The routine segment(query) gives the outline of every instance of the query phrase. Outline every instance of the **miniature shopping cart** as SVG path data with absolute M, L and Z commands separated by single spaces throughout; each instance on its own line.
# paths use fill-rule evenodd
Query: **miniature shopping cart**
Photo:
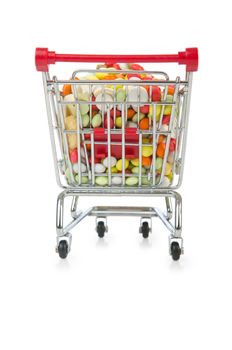
M 71 230 L 87 216 L 95 216 L 98 236 L 102 239 L 108 230 L 107 216 L 140 216 L 139 232 L 147 239 L 151 231 L 151 217 L 158 217 L 170 232 L 169 241 L 169 251 L 174 261 L 178 260 L 183 252 L 182 225 L 182 198 L 175 190 L 181 185 L 183 173 L 193 72 L 198 69 L 198 51 L 195 47 L 173 55 L 84 55 L 58 54 L 45 48 L 37 48 L 35 57 L 37 70 L 42 72 L 52 149 L 57 183 L 64 190 L 58 195 L 56 218 L 57 241 L 56 250 L 61 258 L 66 258 L 71 248 Z M 165 198 L 165 213 L 156 207 L 128 206 L 93 206 L 84 211 L 77 210 L 78 196 L 120 196 L 129 197 L 134 196 L 161 197 Z M 66 79 L 59 79 L 55 76 L 51 77 L 48 66 L 57 62 L 78 62 L 99 63 L 96 69 L 80 69 L 73 71 L 70 81 L 66 71 Z M 133 62 L 162 63 L 177 63 L 187 66 L 184 78 L 170 79 L 168 74 L 162 71 L 146 70 Z M 72 197 L 71 212 L 71 221 L 64 226 L 64 201 L 67 196 Z M 172 206 L 174 200 L 174 216 Z

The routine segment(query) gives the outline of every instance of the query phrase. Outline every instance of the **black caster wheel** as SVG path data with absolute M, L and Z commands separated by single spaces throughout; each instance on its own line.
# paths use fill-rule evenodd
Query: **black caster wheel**
M 171 245 L 171 255 L 173 260 L 176 261 L 180 259 L 181 251 L 181 249 L 178 242 L 172 242 Z
M 144 239 L 148 238 L 149 236 L 150 229 L 149 226 L 148 222 L 144 222 L 146 221 L 142 222 L 141 231 L 142 234 Z
M 58 249 L 58 253 L 60 257 L 60 258 L 65 259 L 67 256 L 69 251 L 68 246 L 68 244 L 66 240 L 62 240 L 59 242 Z
M 106 230 L 106 227 L 103 221 L 98 221 L 97 225 L 96 230 L 98 234 L 99 238 L 103 238 L 105 234 Z

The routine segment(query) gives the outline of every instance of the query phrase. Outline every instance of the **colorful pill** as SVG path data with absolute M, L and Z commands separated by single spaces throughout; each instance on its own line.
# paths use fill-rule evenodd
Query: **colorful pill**
M 118 173 L 118 171 L 116 167 L 116 166 L 112 167 L 111 168 L 111 173 Z M 109 171 L 108 167 L 106 170 L 106 173 L 110 172 Z
M 99 163 L 95 164 L 95 172 L 98 173 L 104 173 L 106 169 L 106 168 L 102 163 Z
M 142 146 L 142 156 L 147 157 L 151 156 L 153 153 L 153 147 L 151 146 Z
M 138 167 L 133 167 L 131 171 L 132 171 L 133 174 L 139 174 L 139 167 L 137 166 Z M 141 173 L 144 174 L 146 173 L 146 171 L 142 166 L 141 168 Z
M 165 172 L 164 175 L 167 176 L 171 173 L 172 169 L 171 163 L 170 165 L 167 161 L 165 168 Z
M 122 159 L 121 159 L 117 161 L 116 166 L 116 167 L 118 171 L 122 171 L 122 165 L 123 167 Z M 125 166 L 125 169 L 127 169 L 129 165 L 129 162 L 126 158 L 124 162 Z
M 86 172 L 87 168 L 85 164 L 83 163 L 81 163 L 81 172 L 84 173 Z M 73 164 L 73 171 L 76 173 L 78 173 L 78 163 L 74 163 L 76 164 Z
M 142 185 L 150 185 L 151 184 L 151 180 L 147 180 L 149 179 L 146 177 L 142 177 L 142 183 L 141 181 Z
M 100 186 L 106 186 L 108 183 L 108 178 L 105 176 L 97 176 L 95 179 L 96 184 Z
M 113 184 L 111 185 L 121 185 L 122 183 L 122 177 L 118 176 L 113 176 L 112 179 L 111 183 Z
M 113 104 L 109 102 L 113 102 L 113 97 L 111 95 L 104 93 L 106 94 L 99 93 L 101 94 L 98 94 L 96 98 L 96 105 L 98 109 L 102 111 L 103 110 L 105 110 L 106 106 L 107 103 L 108 108 L 111 109 L 113 108 Z M 105 102 L 101 104 L 99 104 L 97 103 L 98 102 Z
M 109 157 L 107 157 L 103 160 L 103 164 L 107 169 L 108 167 L 108 165 L 109 163 L 111 168 L 115 166 L 116 166 L 117 160 L 115 157 L 110 157 L 110 159 L 109 161 Z
M 116 93 L 116 101 L 119 102 L 124 102 L 126 98 L 126 93 L 125 89 L 121 88 L 122 89 L 118 89 Z
M 131 161 L 132 165 L 136 167 L 137 166 L 139 166 L 139 159 L 137 158 L 133 159 L 131 159 Z
M 138 178 L 136 177 L 131 176 L 133 177 L 127 177 L 125 182 L 127 186 L 134 186 L 138 184 Z
M 82 176 L 81 179 L 81 184 L 87 184 L 88 182 L 89 181 L 87 176 Z M 79 179 L 78 175 L 75 176 L 75 180 L 78 184 L 78 179 Z
M 89 124 L 90 118 L 88 114 L 84 114 L 86 115 L 82 115 L 82 125 L 84 128 L 89 126 Z
M 157 158 L 156 159 L 156 170 L 160 170 L 162 168 L 163 160 L 163 159 L 159 157 Z
M 95 115 L 92 119 L 92 126 L 93 128 L 100 127 L 102 123 L 102 118 L 100 114 L 99 113 Z
M 138 118 L 140 122 L 144 117 L 145 119 L 145 114 L 143 113 L 136 113 L 132 118 L 132 122 L 137 123 L 138 122 Z

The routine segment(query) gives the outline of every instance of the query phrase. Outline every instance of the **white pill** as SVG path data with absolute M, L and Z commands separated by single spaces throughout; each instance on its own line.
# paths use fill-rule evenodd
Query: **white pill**
M 170 164 L 173 164 L 174 162 L 175 152 L 173 151 L 174 152 L 170 152 L 167 159 Z
M 106 168 L 103 164 L 99 163 L 98 163 L 96 164 L 95 165 L 95 172 L 98 173 L 104 173 L 106 169 Z
M 73 166 L 73 171 L 76 173 L 78 173 L 78 163 L 74 163 Z M 87 169 L 85 164 L 81 163 L 81 172 L 84 173 L 85 173 Z
M 139 87 L 132 87 L 129 89 L 128 90 L 128 101 L 131 102 L 140 102 L 140 101 L 145 103 L 148 102 L 148 94 L 145 88 L 141 86 Z M 136 111 L 138 111 L 138 105 L 133 105 L 132 103 L 132 108 Z M 140 107 L 144 106 L 144 104 L 141 104 Z
M 118 176 L 113 176 L 112 179 L 111 183 L 113 184 L 111 185 L 121 185 L 122 183 L 122 177 Z
M 67 115 L 68 115 L 72 114 L 70 115 L 76 116 L 76 104 L 67 104 L 66 107 Z M 76 102 L 75 98 L 74 98 L 73 94 L 69 94 L 64 97 L 64 101 L 67 102 Z
M 93 93 L 96 98 L 99 94 L 105 95 L 104 94 L 104 93 L 109 95 L 113 97 L 114 93 L 114 90 L 109 88 L 102 89 L 102 87 L 98 85 L 95 85 L 93 88 Z
M 113 102 L 113 98 L 112 96 L 108 94 L 104 94 L 100 93 L 101 94 L 98 94 L 95 101 L 96 101 L 96 104 L 97 108 L 102 111 L 106 109 L 106 103 L 110 110 L 111 109 L 113 108 L 113 104 L 109 102 Z M 97 102 L 105 102 L 102 104 L 98 104 Z
M 169 130 L 169 126 L 165 124 L 164 126 L 163 124 L 161 128 L 160 131 L 167 132 Z
M 170 181 L 168 177 L 166 176 L 164 176 L 164 179 L 161 185 L 161 187 L 169 187 L 170 185 Z
M 127 122 L 126 127 L 131 128 L 137 128 L 137 124 L 133 122 L 129 121 L 131 122 Z
M 129 80 L 133 80 L 137 81 L 142 80 L 138 77 L 130 77 Z
M 117 161 L 118 160 L 114 157 L 110 157 L 110 163 L 110 167 L 114 167 L 116 165 Z M 103 164 L 107 169 L 108 167 L 108 159 L 109 157 L 107 157 L 103 160 Z

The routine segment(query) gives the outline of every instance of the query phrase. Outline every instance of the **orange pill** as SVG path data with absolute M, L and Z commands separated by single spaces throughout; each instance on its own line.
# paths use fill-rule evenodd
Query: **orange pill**
M 168 88 L 168 95 L 174 95 L 174 91 L 175 89 L 174 85 L 169 85 Z
M 143 155 L 142 160 L 142 165 L 146 167 L 150 167 L 152 159 L 151 157 L 144 157 Z
M 86 144 L 86 148 L 89 152 L 91 149 L 91 144 Z
M 115 80 L 116 78 L 116 76 L 114 75 L 107 75 L 103 77 L 102 80 Z
M 63 86 L 62 95 L 65 96 L 71 94 L 72 94 L 72 88 L 71 84 L 66 84 Z M 76 76 L 75 79 L 75 80 L 79 80 Z M 71 77 L 70 81 L 72 79 Z
M 68 95 L 72 93 L 72 89 L 70 84 L 67 84 L 63 86 L 62 96 L 63 95 L 64 96 Z
M 158 144 L 156 153 L 157 157 L 163 158 L 164 156 L 166 144 L 162 142 Z
M 144 118 L 140 121 L 139 126 L 141 130 L 148 130 L 149 128 L 149 118 Z
M 165 139 L 165 136 L 163 135 L 159 135 L 158 142 L 158 143 L 162 143 Z
M 134 109 L 130 108 L 129 108 L 127 112 L 127 119 L 130 120 L 131 120 L 136 113 Z

